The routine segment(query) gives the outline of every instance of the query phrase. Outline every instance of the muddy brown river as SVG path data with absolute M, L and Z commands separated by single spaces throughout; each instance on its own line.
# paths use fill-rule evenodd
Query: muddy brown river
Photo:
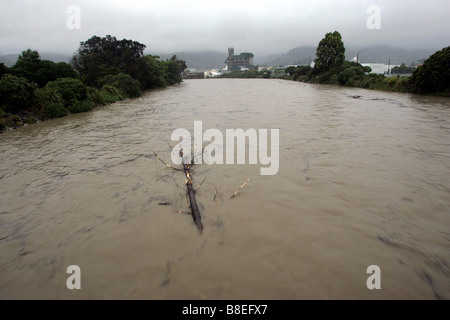
M 318 85 L 271 79 L 208 79 L 185 81 L 179 85 L 147 92 L 143 97 L 102 107 L 90 112 L 44 122 L 0 134 L 0 299 L 450 299 L 450 99 Z M 193 133 L 195 121 L 202 121 L 203 130 L 214 128 L 225 134 L 227 129 L 279 129 L 279 171 L 273 175 L 260 175 L 261 164 L 200 164 L 193 167 L 194 186 L 206 178 L 196 193 L 204 227 L 203 234 L 199 233 L 189 213 L 183 172 L 171 170 L 151 154 L 155 152 L 171 165 L 170 141 L 173 130 L 184 128 Z M 81 289 L 67 289 L 67 267 L 79 265 Z M 376 281 L 381 289 L 368 289 L 368 278 L 378 275 Z M 248 179 L 249 183 L 231 200 L 231 195 Z M 379 273 L 366 272 L 371 265 L 379 266 Z

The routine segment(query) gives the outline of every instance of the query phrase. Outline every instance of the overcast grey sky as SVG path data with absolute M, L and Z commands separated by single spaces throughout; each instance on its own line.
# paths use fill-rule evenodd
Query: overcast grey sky
M 450 0 L 281 0 L 277 1 L 217 0 L 86 0 L 0 0 L 0 53 L 16 53 L 28 48 L 45 52 L 52 51 L 70 53 L 76 51 L 80 43 L 94 35 L 103 36 L 109 34 L 121 39 L 131 39 L 146 44 L 148 53 L 163 53 L 205 50 L 226 51 L 229 46 L 234 46 L 237 52 L 249 51 L 258 54 L 266 54 L 284 52 L 301 45 L 317 45 L 327 32 L 338 30 L 347 46 L 365 46 L 373 44 L 384 44 L 410 48 L 427 48 L 440 49 L 450 45 Z M 77 27 L 74 12 L 67 12 L 69 5 L 76 5 L 80 10 L 80 29 L 68 29 L 67 20 L 71 22 L 71 27 Z M 367 12 L 368 7 L 375 5 L 379 10 L 379 29 L 369 29 L 367 25 L 368 18 L 375 25 L 377 17 L 375 11 Z

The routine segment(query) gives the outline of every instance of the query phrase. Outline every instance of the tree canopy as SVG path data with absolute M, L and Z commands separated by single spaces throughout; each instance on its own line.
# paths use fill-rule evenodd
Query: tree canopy
M 13 112 L 14 113 L 19 112 L 33 106 L 35 99 L 35 92 L 37 88 L 36 84 L 30 82 L 25 78 L 21 77 L 17 77 L 10 74 L 6 74 L 1 77 L 0 83 L 0 104 L 5 111 Z
M 436 52 L 427 59 L 422 66 L 418 67 L 413 73 L 411 80 L 415 87 L 415 92 L 422 94 L 442 94 L 450 96 L 450 46 Z
M 139 58 L 142 57 L 146 46 L 136 41 L 128 40 L 127 39 L 119 40 L 115 37 L 108 35 L 104 37 L 93 36 L 85 42 L 81 42 L 78 50 L 72 59 L 72 63 L 74 67 L 79 73 L 85 83 L 91 86 L 96 86 L 98 79 L 110 74 L 117 74 L 121 72 L 126 73 L 130 73 L 138 62 Z
M 76 78 L 78 77 L 74 69 L 70 64 L 63 62 L 56 63 L 49 60 L 41 60 L 39 52 L 35 50 L 27 49 L 19 56 L 15 64 L 11 67 L 9 71 L 16 76 L 25 78 L 41 87 L 45 86 L 49 82 L 65 77 Z
M 315 64 L 314 69 L 318 72 L 325 72 L 330 71 L 333 67 L 339 67 L 345 60 L 345 48 L 340 34 L 337 30 L 332 33 L 330 32 L 325 35 L 325 37 L 320 41 L 316 51 L 316 55 L 318 57 L 314 60 Z

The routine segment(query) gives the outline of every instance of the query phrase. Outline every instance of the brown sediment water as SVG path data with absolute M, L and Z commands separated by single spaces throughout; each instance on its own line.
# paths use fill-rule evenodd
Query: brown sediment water
M 185 81 L 179 85 L 145 93 L 143 97 L 99 108 L 92 112 L 64 117 L 0 134 L 0 299 L 450 299 L 450 99 L 318 85 L 271 79 L 206 79 Z M 173 171 L 152 156 L 154 152 L 171 164 L 168 142 L 174 129 L 184 128 L 193 133 L 195 121 L 202 121 L 203 129 L 216 128 L 225 134 L 226 129 L 279 129 L 279 171 L 274 175 L 260 175 L 261 164 L 194 165 L 194 185 L 206 178 L 196 195 L 204 227 L 199 235 L 187 206 L 183 172 Z M 69 265 L 79 265 L 81 272 L 81 290 L 69 290 L 66 285 Z M 366 269 L 372 265 L 380 266 L 381 289 L 368 290 Z M 231 200 L 232 195 L 248 178 L 250 182 Z

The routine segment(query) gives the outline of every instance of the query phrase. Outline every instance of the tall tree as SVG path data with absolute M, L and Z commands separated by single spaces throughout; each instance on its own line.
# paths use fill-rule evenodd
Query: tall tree
M 9 68 L 3 63 L 0 63 L 0 78 L 4 75 L 2 74 L 6 74 L 7 73 Z
M 176 55 L 175 55 L 170 58 L 171 59 L 166 60 L 165 64 L 167 69 L 166 71 L 167 83 L 171 85 L 176 83 L 180 83 L 182 80 L 182 76 L 181 76 L 183 72 L 187 67 L 186 62 L 183 60 L 178 59 Z
M 78 50 L 71 61 L 74 67 L 79 73 L 84 81 L 89 85 L 96 86 L 99 79 L 109 74 L 117 74 L 121 72 L 129 74 L 130 71 L 136 69 L 134 65 L 138 63 L 139 58 L 142 57 L 146 46 L 136 41 L 128 40 L 127 39 L 119 40 L 115 37 L 108 35 L 104 37 L 93 36 L 85 42 L 81 42 Z
M 28 49 L 28 50 L 23 51 L 12 68 L 10 68 L 11 73 L 19 77 L 23 77 L 36 84 L 40 87 L 45 86 L 48 82 L 53 81 L 59 78 L 67 77 L 76 78 L 77 76 L 76 72 L 70 64 L 63 62 L 55 63 L 49 60 L 41 60 L 39 52 L 35 50 Z
M 35 82 L 34 77 L 41 63 L 41 59 L 39 53 L 35 50 L 29 49 L 22 51 L 21 55 L 19 55 L 17 60 L 15 64 L 11 68 L 12 73 L 19 77 L 24 77 L 33 82 Z
M 159 56 L 146 55 L 139 58 L 130 71 L 130 75 L 141 83 L 141 89 L 144 90 L 153 88 L 164 87 L 168 85 L 166 78 L 166 74 L 167 72 L 164 65 L 163 66 L 163 61 L 159 61 Z
M 430 94 L 437 93 L 450 95 L 450 46 L 436 52 L 425 61 L 423 65 L 414 70 L 411 80 L 415 87 L 416 92 L 423 94 Z
M 345 48 L 340 34 L 337 30 L 332 33 L 330 32 L 325 35 L 325 37 L 320 41 L 316 50 L 316 54 L 317 58 L 314 60 L 315 64 L 314 68 L 317 73 L 325 72 L 329 71 L 333 68 L 341 66 L 345 59 Z

